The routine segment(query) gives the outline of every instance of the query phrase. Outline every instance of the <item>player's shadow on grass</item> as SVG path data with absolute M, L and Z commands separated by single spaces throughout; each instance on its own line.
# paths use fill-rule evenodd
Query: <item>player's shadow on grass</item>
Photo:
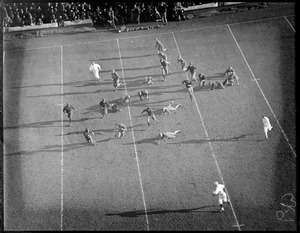
M 72 92 L 66 93 L 60 94 L 62 93 L 52 94 L 48 94 L 33 96 L 28 96 L 25 98 L 31 98 L 42 97 L 46 97 L 61 96 L 77 95 L 82 95 L 96 93 L 101 92 L 98 90 L 91 92 Z
M 158 145 L 157 144 L 158 137 L 154 137 L 152 138 L 148 138 L 136 141 L 135 141 L 135 144 L 143 144 L 145 143 Z M 130 142 L 132 143 L 125 143 L 122 145 L 133 145 L 134 143 L 134 142 Z M 145 125 L 146 128 L 149 128 L 147 127 L 149 126 Z
M 166 107 L 171 101 L 175 100 L 182 99 L 184 98 L 172 98 L 174 99 L 169 99 L 155 102 L 151 102 L 151 98 L 149 102 L 148 100 L 146 101 L 141 102 L 140 100 L 133 101 L 132 100 L 131 105 L 141 107 L 151 106 L 161 103 L 165 103 L 166 101 L 166 106 L 163 107 Z M 138 96 L 137 98 L 139 98 Z
M 61 125 L 54 125 L 52 124 L 59 123 L 61 124 L 61 120 L 56 120 L 54 121 L 48 121 L 32 123 L 24 124 L 13 126 L 4 127 L 3 129 L 10 129 L 27 128 L 34 128 L 51 127 L 61 127 Z M 83 118 L 75 120 L 73 118 L 72 123 L 77 122 L 82 122 L 88 120 L 94 119 L 98 119 L 98 117 L 94 118 Z M 65 119 L 63 119 L 64 126 L 68 126 L 69 124 L 69 120 Z
M 134 56 L 126 57 L 122 57 L 121 58 L 122 60 L 127 59 L 141 58 L 144 57 L 157 56 L 157 54 L 147 54 L 145 55 Z M 114 57 L 110 58 L 104 58 L 102 59 L 88 60 L 92 62 L 95 61 L 93 62 L 101 61 L 105 61 L 118 60 L 119 62 L 120 58 L 120 57 Z
M 219 213 L 221 212 L 216 210 L 216 206 L 212 205 L 210 206 L 206 206 L 194 208 L 187 209 L 167 210 L 159 210 L 151 209 L 147 210 L 147 215 L 166 214 L 179 213 L 177 214 L 192 213 L 210 212 L 213 213 Z M 133 218 L 141 216 L 146 215 L 145 211 L 143 210 L 139 210 L 135 211 L 131 211 L 118 213 L 109 213 L 105 215 L 107 216 L 116 216 Z M 210 209 L 213 208 L 215 209 Z
M 12 153 L 5 154 L 5 156 L 15 156 L 13 155 L 25 156 L 37 154 L 45 152 L 51 152 L 57 153 L 66 152 L 70 150 L 77 149 L 88 146 L 92 145 L 86 142 L 82 142 L 84 143 L 65 144 L 63 146 L 61 145 L 55 145 L 45 146 L 44 148 L 37 150 L 24 150 Z
M 190 144 L 192 143 L 199 144 L 207 142 L 223 142 L 244 141 L 262 141 L 265 139 L 242 139 L 250 135 L 253 135 L 253 133 L 250 134 L 245 134 L 238 136 L 229 138 L 219 139 L 195 139 L 179 142 L 182 144 Z M 179 144 L 177 143 L 168 143 L 171 144 Z

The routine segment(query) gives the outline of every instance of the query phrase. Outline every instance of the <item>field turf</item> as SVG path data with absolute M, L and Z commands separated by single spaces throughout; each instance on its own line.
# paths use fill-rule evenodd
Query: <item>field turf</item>
M 4 58 L 4 230 L 269 230 L 296 230 L 296 149 L 295 62 L 295 18 L 292 6 L 286 8 L 257 10 L 256 14 L 240 13 L 200 20 L 171 23 L 162 29 L 117 34 L 100 32 L 75 35 L 60 35 L 23 41 L 5 42 Z M 190 101 L 187 90 L 179 84 L 191 74 L 182 71 L 177 63 L 178 54 L 197 67 L 197 73 L 204 72 L 210 81 L 222 81 L 221 73 L 231 65 L 240 77 L 240 84 L 223 89 L 210 91 L 207 84 L 203 89 L 194 85 L 194 100 Z M 163 42 L 170 62 L 171 74 L 163 81 L 154 41 L 155 37 Z M 212 195 L 215 180 L 225 185 L 231 204 L 224 203 L 225 212 L 220 212 L 217 197 Z M 121 107 L 121 111 L 102 117 L 99 111 L 99 103 L 102 98 Z M 74 113 L 73 125 L 69 127 L 68 120 L 62 113 L 62 106 L 69 102 L 79 110 Z M 150 130 L 146 123 L 146 115 L 140 113 L 149 105 L 153 108 L 159 123 L 152 121 Z M 174 139 L 156 143 L 159 132 L 182 130 Z M 123 85 L 117 92 L 113 91 L 111 76 L 112 68 L 120 74 Z M 265 140 L 262 123 L 262 114 L 268 116 L 274 128 L 269 133 L 269 140 Z M 115 123 L 123 122 L 129 129 L 121 140 L 115 138 Z M 98 145 L 94 146 L 87 143 L 82 134 L 86 127 L 93 130 Z M 88 69 L 93 60 L 102 67 L 100 84 Z M 173 101 L 183 105 L 169 115 L 163 115 L 161 109 Z M 147 88 L 151 100 L 141 102 L 136 93 Z M 121 105 L 120 100 L 126 93 L 132 96 L 132 105 Z M 147 86 L 143 83 L 145 76 L 152 76 L 155 84 Z

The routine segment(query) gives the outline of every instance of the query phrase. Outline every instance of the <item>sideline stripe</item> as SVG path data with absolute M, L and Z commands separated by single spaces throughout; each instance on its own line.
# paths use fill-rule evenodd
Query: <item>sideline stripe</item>
M 286 16 L 278 16 L 280 17 L 275 17 L 263 19 L 253 20 L 240 22 L 228 24 L 223 24 L 211 26 L 196 28 L 192 29 L 180 30 L 173 31 L 176 33 L 177 32 L 185 32 L 189 31 L 200 30 L 218 27 L 223 27 L 229 25 L 236 25 L 240 24 L 256 22 L 263 21 L 278 19 L 284 18 Z M 171 33 L 169 32 L 164 32 L 162 33 L 158 33 L 145 35 L 119 38 L 119 40 L 125 40 L 137 38 L 141 38 L 150 36 L 155 36 L 167 34 Z M 69 46 L 85 44 L 97 43 L 108 42 L 116 40 L 117 39 L 107 39 L 109 40 L 96 41 L 84 42 L 69 44 L 62 45 L 65 46 Z M 61 46 L 50 46 L 48 47 L 44 47 L 32 48 L 13 50 L 8 50 L 5 52 L 15 52 L 29 50 L 42 49 L 59 47 Z M 286 17 L 291 17 L 296 15 L 289 15 Z
M 193 92 L 193 98 L 199 115 L 201 122 L 202 125 L 205 133 L 208 140 L 208 141 L 216 166 L 222 182 L 225 186 L 226 188 L 226 185 L 222 176 L 217 160 L 214 152 L 212 146 L 209 136 L 207 132 L 206 127 L 199 108 L 197 102 L 196 98 L 195 97 Z M 234 209 L 230 200 L 229 194 L 227 189 L 228 202 L 229 201 L 233 214 L 234 218 L 236 222 L 236 226 L 237 226 L 239 230 L 241 230 L 240 225 L 238 222 Z M 181 55 L 180 52 L 175 36 L 173 32 L 172 33 L 179 55 Z M 185 74 L 188 80 L 188 76 L 186 72 L 185 73 Z
M 233 33 L 229 25 L 227 25 L 228 28 L 239 50 L 243 58 L 255 81 L 259 89 L 267 104 L 281 131 L 284 136 L 284 137 L 288 144 L 294 156 L 297 157 L 295 152 L 289 141 L 289 140 L 286 135 L 279 122 L 269 103 L 263 92 L 263 91 L 260 86 L 257 80 L 244 55 Z
M 63 171 L 64 166 L 64 162 L 63 157 L 64 159 L 63 152 L 63 147 L 64 143 L 63 134 L 64 133 L 63 126 L 63 89 L 63 46 L 61 46 L 61 83 L 61 135 L 62 133 L 61 140 L 61 213 L 60 211 L 61 217 L 61 231 L 63 231 L 63 202 L 64 190 L 63 181 L 64 169 Z
M 296 31 L 289 21 L 285 15 L 284 17 L 290 26 L 293 30 L 295 33 Z
M 139 162 L 135 140 L 135 138 L 133 128 L 131 113 L 130 109 L 130 105 L 127 105 L 131 128 L 133 140 L 134 149 L 135 153 L 136 160 L 138 171 L 139 179 L 141 188 L 142 196 L 144 207 L 146 222 L 148 232 L 150 230 L 149 225 L 147 210 L 143 186 L 141 175 Z M 127 90 L 126 85 L 124 72 L 122 60 L 121 55 L 120 47 L 119 43 L 119 39 L 117 39 L 118 49 L 120 60 L 122 72 L 124 83 L 125 93 L 127 96 Z

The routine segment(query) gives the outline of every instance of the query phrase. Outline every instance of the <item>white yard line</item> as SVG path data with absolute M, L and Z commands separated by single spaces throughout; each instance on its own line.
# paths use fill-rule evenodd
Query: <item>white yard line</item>
M 194 102 L 196 106 L 200 119 L 202 125 L 208 141 L 210 148 L 211 151 L 217 168 L 220 178 L 222 182 L 225 186 L 226 188 L 226 184 L 225 183 L 219 167 L 215 154 L 213 150 L 211 142 L 209 136 L 207 132 L 206 127 L 199 108 L 198 105 L 198 104 L 193 92 L 193 96 Z M 229 194 L 227 189 L 228 200 L 230 203 L 230 204 L 236 224 L 235 226 L 237 226 L 239 230 L 241 230 L 240 225 L 238 222 L 234 209 L 230 200 Z M 172 32 L 173 37 L 177 48 L 178 54 L 181 55 L 176 39 L 174 33 Z M 185 74 L 188 80 L 188 76 L 186 72 Z
M 130 122 L 132 134 L 134 148 L 136 160 L 138 172 L 141 189 L 143 202 L 144 206 L 145 216 L 146 220 L 147 230 L 150 230 L 149 225 L 147 210 L 147 209 L 144 192 L 142 180 L 140 169 L 139 161 L 137 152 L 136 141 L 135 139 L 133 127 L 131 113 L 130 109 L 130 105 L 128 103 L 127 108 L 128 106 L 128 111 Z M 127 95 L 127 91 L 124 72 L 123 66 L 121 53 L 120 48 L 119 41 L 117 38 L 118 49 L 120 60 L 122 72 L 123 79 L 124 81 L 125 95 Z
M 61 231 L 63 231 L 63 205 L 64 189 L 64 185 L 63 181 L 64 181 L 63 177 L 64 173 L 64 156 L 63 151 L 64 141 L 63 136 L 64 138 L 63 132 L 64 134 L 63 126 L 64 128 L 63 121 L 63 107 L 64 109 L 63 102 L 63 46 L 61 46 L 61 67 L 61 104 L 60 103 L 61 107 L 61 213 L 60 211 L 61 219 Z
M 284 17 L 294 32 L 296 32 L 296 31 L 289 21 L 285 15 Z
M 292 152 L 295 157 L 297 157 L 296 154 L 296 153 L 289 141 L 289 140 L 286 135 L 277 118 L 267 99 L 256 78 L 243 53 L 232 31 L 229 25 L 227 25 L 228 28 L 239 50 L 243 58 L 255 81 L 260 91 L 268 106 L 271 112 L 279 127 Z
M 279 19 L 286 17 L 286 16 L 278 16 L 280 17 L 275 17 L 263 19 L 254 20 L 246 21 L 235 23 L 227 24 L 223 24 L 211 26 L 197 28 L 182 30 L 177 30 L 172 32 L 185 32 L 189 31 L 200 30 L 218 27 L 223 27 L 229 25 L 235 25 L 247 23 L 257 22 L 270 20 Z M 171 32 L 161 32 L 163 33 L 158 33 L 145 35 L 119 38 L 119 40 L 125 40 L 139 38 L 156 36 L 165 34 L 169 34 Z M 97 43 L 108 42 L 116 40 L 117 39 L 110 39 L 106 40 L 99 41 L 79 42 L 81 43 L 64 44 L 63 46 L 70 46 L 86 44 Z M 32 48 L 13 50 L 9 50 L 5 52 L 14 52 L 30 50 L 43 49 L 51 48 L 60 47 L 59 45 L 58 46 L 40 47 L 36 48 Z M 288 17 L 295 16 L 293 15 L 289 15 Z

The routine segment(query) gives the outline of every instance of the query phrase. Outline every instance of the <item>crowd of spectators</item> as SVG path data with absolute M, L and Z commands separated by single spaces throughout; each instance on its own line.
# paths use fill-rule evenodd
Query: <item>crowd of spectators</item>
M 3 19 L 4 27 L 10 27 L 32 25 L 39 25 L 49 23 L 57 23 L 59 24 L 65 21 L 71 21 L 91 19 L 94 25 L 99 26 L 112 26 L 130 24 L 134 23 L 139 24 L 144 22 L 157 21 L 161 21 L 165 23 L 169 20 L 185 20 L 182 6 L 187 7 L 192 5 L 201 4 L 200 2 L 173 2 L 135 2 L 111 2 L 73 2 L 69 3 L 57 2 L 41 2 L 39 3 L 36 2 L 32 3 L 8 3 L 4 4 L 4 10 Z

